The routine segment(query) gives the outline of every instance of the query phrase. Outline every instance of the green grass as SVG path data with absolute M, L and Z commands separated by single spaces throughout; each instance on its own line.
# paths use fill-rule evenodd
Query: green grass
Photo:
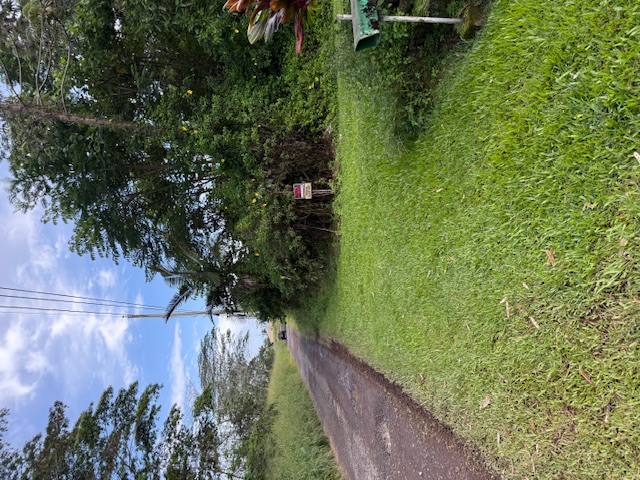
M 396 65 L 385 47 L 356 56 L 349 52 L 350 31 L 338 30 L 338 51 L 343 52 L 338 80 L 339 128 L 338 158 L 339 170 L 340 257 L 324 291 L 295 315 L 301 329 L 318 330 L 342 340 L 354 352 L 404 386 L 417 399 L 464 438 L 476 444 L 503 478 L 638 478 L 640 474 L 640 269 L 640 166 L 633 153 L 640 150 L 640 5 L 633 1 L 556 2 L 548 0 L 494 1 L 486 26 L 473 43 L 456 48 L 436 93 L 415 92 L 431 99 L 419 139 L 412 143 L 398 126 L 406 124 L 407 107 L 388 86 Z
M 327 439 L 318 420 L 314 407 L 296 366 L 288 350 L 285 342 L 276 341 L 274 345 L 275 353 L 274 365 L 272 370 L 268 394 L 268 403 L 274 404 L 277 414 L 271 430 L 274 447 L 274 455 L 268 462 L 266 479 L 283 480 L 337 480 L 341 478 L 339 474 Z

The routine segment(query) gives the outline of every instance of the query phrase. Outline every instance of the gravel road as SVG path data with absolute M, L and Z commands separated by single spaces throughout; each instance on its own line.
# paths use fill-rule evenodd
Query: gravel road
M 300 335 L 294 329 L 287 327 L 287 341 L 292 355 L 308 388 L 324 429 L 330 441 L 345 480 L 419 479 L 440 480 L 478 480 L 497 479 L 484 466 L 477 456 L 460 439 L 402 392 L 401 388 L 353 356 L 342 346 L 334 342 L 320 343 Z

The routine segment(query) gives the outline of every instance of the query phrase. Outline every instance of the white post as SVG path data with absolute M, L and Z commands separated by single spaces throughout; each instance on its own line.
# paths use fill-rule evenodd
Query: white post
M 411 23 L 419 23 L 442 24 L 457 24 L 462 23 L 463 19 L 456 18 L 423 17 L 409 16 L 389 16 L 380 14 L 380 21 L 402 22 Z M 336 16 L 337 20 L 348 21 L 352 21 L 352 14 L 337 14 Z

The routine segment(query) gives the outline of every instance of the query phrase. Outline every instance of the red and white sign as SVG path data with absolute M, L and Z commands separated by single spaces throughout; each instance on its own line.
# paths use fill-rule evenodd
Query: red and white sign
M 295 199 L 312 199 L 312 183 L 298 183 L 293 185 L 293 191 Z

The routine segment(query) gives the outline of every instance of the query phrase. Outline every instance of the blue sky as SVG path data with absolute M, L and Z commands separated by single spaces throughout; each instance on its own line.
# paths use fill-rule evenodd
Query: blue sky
M 213 326 L 208 317 L 174 317 L 166 325 L 163 319 L 130 319 L 120 316 L 66 313 L 49 314 L 0 308 L 0 407 L 10 408 L 8 439 L 15 448 L 45 429 L 49 409 L 56 399 L 69 405 L 68 414 L 73 424 L 78 415 L 110 385 L 118 389 L 138 380 L 143 386 L 152 383 L 163 383 L 160 401 L 165 415 L 173 403 L 188 404 L 187 388 L 191 381 L 198 387 L 196 362 L 199 340 Z M 19 213 L 9 204 L 7 190 L 8 165 L 0 161 L 0 176 L 3 180 L 0 195 L 0 223 L 3 233 L 0 239 L 0 263 L 2 267 L 0 287 L 58 293 L 66 295 L 97 298 L 164 307 L 174 293 L 159 277 L 146 284 L 143 271 L 123 262 L 117 265 L 110 259 L 92 260 L 88 257 L 80 257 L 67 248 L 73 226 L 62 224 L 54 225 L 40 223 L 41 211 Z M 263 341 L 261 329 L 253 320 L 243 324 L 221 321 L 220 329 L 232 328 L 236 332 L 249 330 L 251 343 L 255 351 Z M 117 309 L 76 304 L 58 304 L 60 308 L 98 312 L 139 313 L 134 309 Z M 1 297 L 0 305 L 29 305 L 44 307 L 42 303 Z M 195 299 L 185 309 L 201 309 L 204 302 Z M 0 289 L 0 294 L 22 294 Z

